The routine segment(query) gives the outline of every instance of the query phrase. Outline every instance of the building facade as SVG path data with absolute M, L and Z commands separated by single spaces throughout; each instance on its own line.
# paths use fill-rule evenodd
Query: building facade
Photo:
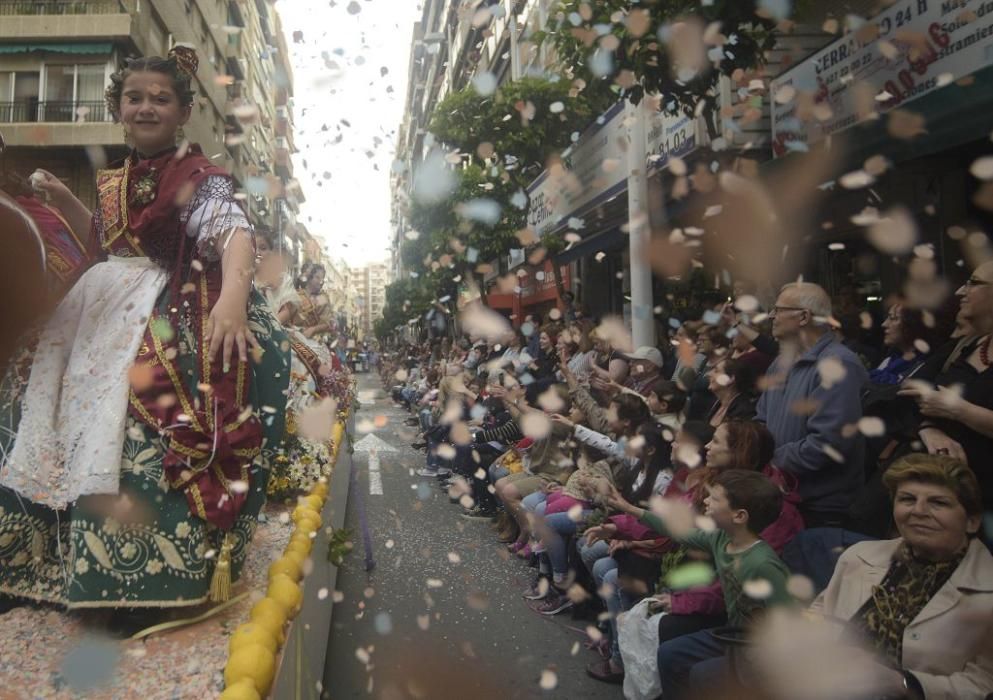
M 123 132 L 105 108 L 103 93 L 111 76 L 129 56 L 165 55 L 176 42 L 195 46 L 200 59 L 192 117 L 183 130 L 188 141 L 200 144 L 207 156 L 234 176 L 252 220 L 284 230 L 293 222 L 302 195 L 293 181 L 289 153 L 292 149 L 292 74 L 276 11 L 267 0 L 47 0 L 36 2 L 0 0 L 0 127 L 8 146 L 4 167 L 25 177 L 40 166 L 58 176 L 87 205 L 95 204 L 95 170 L 127 154 Z
M 382 263 L 372 263 L 362 267 L 352 268 L 350 272 L 350 286 L 354 291 L 354 301 L 357 313 L 357 324 L 360 331 L 359 338 L 363 339 L 372 338 L 375 321 L 382 317 L 385 304 L 385 288 L 393 280 L 390 263 Z
M 993 49 L 993 36 L 969 3 L 918 3 L 882 10 L 870 0 L 833 0 L 802 7 L 758 69 L 740 79 L 720 78 L 717 103 L 693 124 L 680 126 L 662 121 L 648 126 L 649 215 L 661 209 L 660 227 L 735 233 L 738 222 L 705 217 L 708 202 L 696 192 L 687 197 L 671 196 L 676 180 L 666 164 L 678 137 L 685 150 L 676 152 L 690 170 L 719 161 L 743 167 L 755 177 L 771 181 L 807 151 L 843 153 L 835 174 L 825 176 L 819 203 L 812 206 L 810 227 L 795 234 L 781 265 L 747 282 L 777 285 L 800 275 L 822 283 L 843 307 L 880 309 L 883 290 L 900 290 L 906 274 L 906 256 L 883 255 L 868 242 L 858 216 L 868 207 L 899 206 L 913 218 L 917 243 L 942 274 L 957 279 L 967 254 L 945 231 L 969 232 L 990 227 L 991 213 L 983 203 L 984 184 L 968 174 L 973 159 L 991 152 L 985 105 L 993 99 L 993 78 L 986 58 Z M 397 148 L 399 165 L 394 173 L 394 249 L 392 269 L 400 276 L 419 270 L 403 271 L 399 251 L 410 229 L 402 215 L 409 200 L 412 176 L 432 146 L 426 128 L 439 101 L 485 70 L 502 82 L 553 69 L 554 58 L 527 39 L 545 26 L 553 1 L 534 0 L 498 3 L 502 10 L 479 31 L 470 16 L 442 0 L 426 3 L 412 43 L 406 111 Z M 560 277 L 593 316 L 629 312 L 631 259 L 625 227 L 630 217 L 626 182 L 587 193 L 576 208 L 556 213 L 559 230 L 571 218 L 585 221 L 580 240 L 541 269 L 524 268 L 519 291 L 496 305 L 519 321 L 530 310 L 544 311 L 560 302 L 547 282 L 553 265 L 560 265 Z M 714 292 L 720 272 L 705 245 L 695 254 L 699 279 L 655 277 L 655 306 L 681 318 L 693 313 L 694 298 Z M 604 135 L 627 118 L 617 106 L 589 127 L 601 131 L 596 152 L 573 149 L 571 161 L 586 159 L 596 166 L 615 155 L 606 152 L 628 137 L 622 127 Z M 872 155 L 890 165 L 869 190 L 847 188 L 829 179 L 862 168 Z M 888 134 L 889 115 L 897 106 L 923 118 L 926 127 L 907 137 Z M 881 36 L 899 23 L 939 44 L 921 60 L 913 43 L 901 36 Z M 833 116 L 822 125 L 798 118 L 797 106 L 812 101 Z M 880 37 L 861 31 L 856 51 L 849 44 L 859 23 L 878 26 Z M 521 255 L 493 266 L 501 271 L 524 263 Z M 797 99 L 775 101 L 789 91 Z M 542 177 L 528 191 L 539 191 Z M 538 235 L 558 230 L 548 225 Z

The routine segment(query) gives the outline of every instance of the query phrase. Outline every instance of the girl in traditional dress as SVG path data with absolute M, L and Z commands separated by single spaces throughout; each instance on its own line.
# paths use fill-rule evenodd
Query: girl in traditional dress
M 323 291 L 326 271 L 322 264 L 312 264 L 302 272 L 301 284 L 298 288 L 300 303 L 291 320 L 292 324 L 301 329 L 302 334 L 307 338 L 316 338 L 323 341 L 334 336 L 335 326 L 330 301 Z
M 330 348 L 315 337 L 304 335 L 308 329 L 319 325 L 313 322 L 306 328 L 293 328 L 293 320 L 308 323 L 312 320 L 297 313 L 302 303 L 301 296 L 295 289 L 286 264 L 276 249 L 276 233 L 260 226 L 257 230 L 258 267 L 256 275 L 270 308 L 287 330 L 292 354 L 291 374 L 286 407 L 286 431 L 279 453 L 275 458 L 268 488 L 270 498 L 285 498 L 308 491 L 321 476 L 327 476 L 330 470 L 333 445 L 330 435 L 334 413 L 328 410 L 327 436 L 301 435 L 299 431 L 300 419 L 305 411 L 314 409 L 323 399 L 332 398 L 341 406 L 347 401 L 350 379 L 347 373 L 334 367 Z
M 103 258 L 80 278 L 43 326 L 32 356 L 7 374 L 0 399 L 0 594 L 78 608 L 167 608 L 225 599 L 242 566 L 266 492 L 267 462 L 280 434 L 289 366 L 280 346 L 286 337 L 252 285 L 253 230 L 235 196 L 231 177 L 191 145 L 176 146 L 178 129 L 190 119 L 197 59 L 192 49 L 177 47 L 166 57 L 130 59 L 107 90 L 108 105 L 134 147 L 122 164 L 97 172 L 98 207 L 92 214 L 53 176 L 39 183 L 76 232 L 89 231 L 87 246 Z

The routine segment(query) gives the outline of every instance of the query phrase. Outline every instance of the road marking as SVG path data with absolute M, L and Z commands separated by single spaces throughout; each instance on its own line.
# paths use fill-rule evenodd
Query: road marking
M 392 452 L 397 452 L 396 448 L 372 433 L 371 432 L 354 444 L 353 448 L 355 452 L 368 452 L 377 451 L 385 453 Z
M 368 467 L 369 471 L 369 491 L 370 495 L 383 495 L 383 488 L 382 479 L 380 471 L 380 464 L 378 455 L 376 451 L 372 449 L 369 453 Z

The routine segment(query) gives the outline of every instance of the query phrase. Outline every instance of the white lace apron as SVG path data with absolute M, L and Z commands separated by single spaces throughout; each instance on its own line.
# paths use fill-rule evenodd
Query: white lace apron
M 60 510 L 83 495 L 118 493 L 130 386 L 129 373 L 139 350 L 153 306 L 168 280 L 167 272 L 147 258 L 111 257 L 88 270 L 68 293 L 42 331 L 22 402 L 22 414 L 13 448 L 0 469 L 0 485 L 11 488 L 32 501 Z

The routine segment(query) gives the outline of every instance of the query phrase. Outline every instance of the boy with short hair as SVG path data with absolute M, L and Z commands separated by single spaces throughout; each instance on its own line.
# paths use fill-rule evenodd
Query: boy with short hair
M 712 558 L 723 592 L 729 626 L 744 627 L 767 607 L 789 604 L 793 601 L 786 588 L 789 571 L 770 546 L 758 534 L 778 518 L 782 503 L 782 495 L 778 487 L 760 472 L 728 470 L 718 475 L 705 500 L 706 513 L 717 525 L 713 531 L 694 529 L 678 534 L 670 532 L 660 518 L 651 512 L 627 503 L 614 491 L 610 500 L 612 506 L 639 518 L 641 522 L 689 547 L 707 552 Z M 664 698 L 671 700 L 689 696 L 688 691 L 700 680 L 711 686 L 717 678 L 727 678 L 726 645 L 706 630 L 666 641 L 658 649 L 658 661 Z

